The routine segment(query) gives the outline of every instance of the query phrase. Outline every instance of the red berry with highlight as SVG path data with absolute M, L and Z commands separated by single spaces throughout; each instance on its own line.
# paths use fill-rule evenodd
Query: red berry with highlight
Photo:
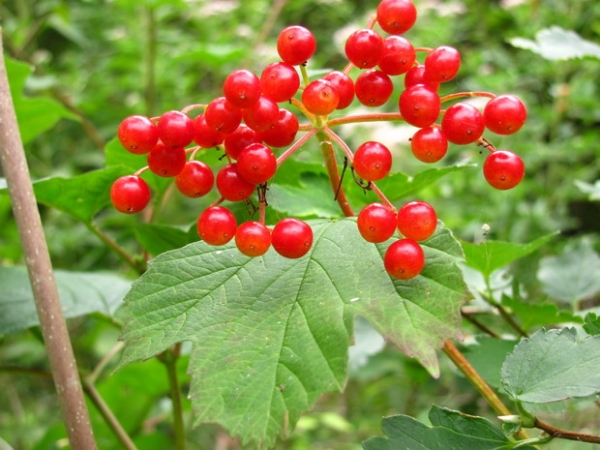
M 240 175 L 236 163 L 232 163 L 223 167 L 217 172 L 216 181 L 216 186 L 218 191 L 223 198 L 230 201 L 241 201 L 246 199 L 251 196 L 255 189 L 255 184 L 249 182 Z
M 512 134 L 520 130 L 526 121 L 527 115 L 527 111 L 525 106 L 520 99 L 512 95 L 501 95 L 491 100 L 487 103 L 483 113 L 486 127 L 491 131 L 497 134 L 504 135 Z
M 310 30 L 302 26 L 295 25 L 287 27 L 280 32 L 277 41 L 277 50 L 283 61 L 291 65 L 299 65 L 304 63 L 312 57 L 316 49 L 316 39 Z
M 336 109 L 339 102 L 339 96 L 332 83 L 323 79 L 318 79 L 309 83 L 302 92 L 302 101 L 307 110 L 312 113 L 318 115 L 328 115 Z
M 240 151 L 237 161 L 237 168 L 240 176 L 250 183 L 256 184 L 260 184 L 264 183 L 274 176 L 277 169 L 277 160 L 272 150 L 267 146 L 261 143 L 251 144 Z
M 355 91 L 357 99 L 365 106 L 376 107 L 384 105 L 390 97 L 393 91 L 393 84 L 389 76 L 380 70 L 370 69 L 360 73 L 355 82 Z
M 339 101 L 336 109 L 345 109 L 353 102 L 355 94 L 354 81 L 346 74 L 340 71 L 332 71 L 324 76 L 323 79 L 329 81 L 333 86 L 339 97 Z
M 278 120 L 267 129 L 260 134 L 261 138 L 264 142 L 266 144 L 272 147 L 285 147 L 293 143 L 299 128 L 299 122 L 297 117 L 290 111 L 283 108 L 279 110 L 279 115 Z
M 112 184 L 110 192 L 111 201 L 114 207 L 120 212 L 128 214 L 136 213 L 141 211 L 148 205 L 151 196 L 151 192 L 149 187 L 145 180 L 138 176 L 132 175 L 127 175 L 119 178 Z
M 197 230 L 200 238 L 208 244 L 217 246 L 225 244 L 234 238 L 236 230 L 237 224 L 235 217 L 231 211 L 224 207 L 220 206 L 214 206 L 208 208 L 201 213 L 197 221 Z
M 159 141 L 153 149 L 147 154 L 147 163 L 150 170 L 157 175 L 167 178 L 175 176 L 179 174 L 186 164 L 187 156 L 184 147 L 169 147 Z
M 346 41 L 345 46 L 345 53 L 349 61 L 357 67 L 361 69 L 373 68 L 377 65 L 383 54 L 383 38 L 375 31 L 371 29 L 360 29 L 351 34 Z
M 388 148 L 384 145 L 375 141 L 369 141 L 362 144 L 354 153 L 353 166 L 355 173 L 364 180 L 369 181 L 377 181 L 382 179 L 388 174 L 391 169 L 392 163 L 392 155 Z
M 209 127 L 206 122 L 204 114 L 200 114 L 193 120 L 194 124 L 194 142 L 199 146 L 203 148 L 215 148 L 223 142 L 225 136 L 224 134 Z
M 433 124 L 437 119 L 441 109 L 440 99 L 436 91 L 427 85 L 419 84 L 406 89 L 401 95 L 399 101 L 399 110 L 406 122 L 414 126 L 421 128 L 427 127 Z
M 243 110 L 242 115 L 244 121 L 247 126 L 256 131 L 261 132 L 266 130 L 277 121 L 279 114 L 279 107 L 275 101 L 263 95 L 251 106 Z
M 446 46 L 442 46 L 434 49 L 428 54 L 424 61 L 425 71 L 424 75 L 427 80 L 434 83 L 446 82 L 454 78 L 457 74 L 459 70 L 461 61 L 460 53 L 454 47 Z
M 388 75 L 398 75 L 403 74 L 409 71 L 416 59 L 416 52 L 410 41 L 403 37 L 393 35 L 384 39 L 384 44 L 383 53 L 378 65 L 381 70 Z
M 398 279 L 405 280 L 411 279 L 420 274 L 424 267 L 425 261 L 425 255 L 421 246 L 413 240 L 409 239 L 401 239 L 392 243 L 388 248 L 384 256 L 384 266 L 387 273 L 391 276 Z
M 436 91 L 440 89 L 440 83 L 433 82 L 425 78 L 425 66 L 420 64 L 412 67 L 406 72 L 404 79 L 404 85 L 407 89 L 418 84 L 424 84 Z
M 405 204 L 398 212 L 397 217 L 397 225 L 400 233 L 406 237 L 415 241 L 421 241 L 429 238 L 435 231 L 437 227 L 437 215 L 433 207 L 428 203 L 420 201 L 413 201 Z
M 377 21 L 381 28 L 386 32 L 393 35 L 402 34 L 409 30 L 413 26 L 416 21 L 417 15 L 417 10 L 411 0 L 382 0 L 379 4 L 377 10 Z
M 166 112 L 160 116 L 157 126 L 160 140 L 168 147 L 184 147 L 188 145 L 192 142 L 194 135 L 194 124 L 191 118 L 180 111 L 174 111 L 176 110 Z
M 223 92 L 226 99 L 233 105 L 239 108 L 246 108 L 252 106 L 258 99 L 262 92 L 261 82 L 257 75 L 250 71 L 245 69 L 240 69 L 232 72 L 226 77 L 223 86 Z
M 264 224 L 254 221 L 249 221 L 241 224 L 237 229 L 235 233 L 235 242 L 238 249 L 241 253 L 247 256 L 254 257 L 261 256 L 267 252 L 271 245 L 271 232 Z
M 448 108 L 444 114 L 441 123 L 441 127 L 444 134 L 449 141 L 455 144 L 464 145 L 476 142 L 483 134 L 485 127 L 483 116 L 477 108 L 470 104 L 466 103 L 456 103 Z
M 242 110 L 236 107 L 232 104 L 224 97 L 217 97 L 208 104 L 204 114 L 205 121 L 210 128 L 221 133 L 226 134 L 230 133 L 236 130 L 242 121 Z
M 223 143 L 227 154 L 229 157 L 236 160 L 241 150 L 247 146 L 254 143 L 260 143 L 262 139 L 260 133 L 248 127 L 247 125 L 241 124 L 235 131 L 225 136 Z
M 120 124 L 117 133 L 119 140 L 125 149 L 131 153 L 136 154 L 146 154 L 155 146 L 158 141 L 158 128 L 148 117 L 137 115 L 126 117 Z
M 286 218 L 278 222 L 274 227 L 272 231 L 272 245 L 276 252 L 287 258 L 299 258 L 305 255 L 311 248 L 313 241 L 313 233 L 311 227 L 305 222 L 301 220 L 293 218 Z
M 210 192 L 214 183 L 214 174 L 211 168 L 204 162 L 196 160 L 192 160 L 187 162 L 181 172 L 176 177 L 175 181 L 177 189 L 184 195 L 191 198 L 196 198 L 204 196 Z
M 443 132 L 438 127 L 427 127 L 419 130 L 414 134 L 411 140 L 411 149 L 414 156 L 419 160 L 426 163 L 433 163 L 439 161 L 446 155 L 448 148 L 448 141 Z
M 484 163 L 483 168 L 484 177 L 491 186 L 500 190 L 506 190 L 514 188 L 520 183 L 524 176 L 525 168 L 523 161 L 517 154 L 507 150 L 496 150 L 488 155 Z
M 376 243 L 384 242 L 392 237 L 396 229 L 396 214 L 389 208 L 380 203 L 372 203 L 363 208 L 358 215 L 357 220 L 358 229 L 361 235 L 367 242 Z
M 275 62 L 267 66 L 262 73 L 260 79 L 263 94 L 271 98 L 276 102 L 282 102 L 287 101 L 293 97 L 299 89 L 300 83 L 300 78 L 295 68 L 290 64 L 282 62 Z

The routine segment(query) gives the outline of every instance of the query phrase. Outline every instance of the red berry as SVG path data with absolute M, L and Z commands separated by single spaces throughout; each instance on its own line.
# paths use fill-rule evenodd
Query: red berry
M 427 80 L 434 83 L 446 82 L 454 78 L 457 74 L 459 70 L 461 61 L 460 53 L 454 47 L 446 46 L 442 46 L 432 50 L 427 56 L 424 61 L 425 71 L 424 75 Z
M 234 238 L 237 224 L 235 217 L 231 211 L 224 207 L 220 206 L 214 206 L 208 208 L 201 213 L 197 221 L 197 230 L 200 238 L 210 245 L 222 245 Z
M 181 172 L 176 177 L 175 181 L 177 189 L 184 195 L 191 198 L 196 198 L 204 196 L 210 192 L 214 183 L 214 175 L 212 169 L 202 161 L 193 160 L 187 162 Z
M 299 258 L 303 256 L 310 250 L 313 240 L 313 233 L 311 227 L 305 222 L 301 220 L 293 218 L 286 218 L 278 222 L 274 227 L 272 231 L 272 245 L 276 252 L 287 258 Z
M 345 53 L 349 61 L 357 67 L 363 69 L 376 67 L 383 53 L 383 38 L 375 31 L 371 29 L 360 29 L 351 34 L 346 41 L 345 46 Z
M 227 154 L 231 159 L 237 159 L 239 152 L 248 145 L 261 142 L 261 137 L 260 133 L 248 127 L 247 125 L 241 124 L 235 131 L 225 136 L 225 138 L 223 143 Z
M 243 69 L 239 69 L 232 72 L 226 77 L 223 86 L 223 92 L 226 99 L 234 106 L 240 108 L 246 108 L 252 106 L 258 99 L 262 93 L 262 89 L 260 79 L 251 71 Z
M 194 120 L 194 142 L 198 145 L 203 148 L 211 148 L 216 147 L 222 143 L 224 139 L 224 134 L 209 127 L 206 122 L 204 114 L 199 114 Z
M 345 109 L 351 104 L 354 99 L 355 92 L 354 85 L 354 81 L 346 74 L 340 71 L 332 71 L 324 76 L 323 79 L 329 81 L 333 86 L 339 97 L 339 101 L 336 109 Z
M 237 229 L 235 233 L 235 243 L 240 252 L 247 256 L 254 257 L 260 256 L 267 252 L 271 244 L 271 232 L 264 224 L 254 221 L 249 221 L 241 224 Z
M 355 90 L 357 99 L 363 104 L 370 107 L 375 107 L 384 105 L 390 97 L 393 91 L 393 84 L 389 76 L 379 70 L 374 69 L 370 69 L 360 73 L 355 82 Z
M 376 243 L 383 242 L 392 237 L 396 229 L 396 214 L 389 208 L 380 203 L 372 203 L 363 208 L 358 215 L 357 220 L 358 229 L 361 235 L 367 242 Z
M 335 110 L 339 102 L 339 96 L 332 83 L 323 79 L 318 79 L 309 83 L 302 92 L 302 101 L 307 110 L 312 113 L 318 115 L 327 115 Z
M 485 124 L 488 129 L 496 134 L 505 135 L 511 134 L 516 132 L 522 127 L 526 120 L 527 116 L 527 112 L 525 107 L 521 100 L 515 96 L 511 95 L 501 95 L 489 101 L 484 109 L 483 115 L 485 120 Z
M 261 143 L 256 143 L 249 145 L 240 151 L 237 161 L 237 168 L 240 176 L 250 183 L 256 184 L 260 184 L 264 183 L 274 176 L 277 168 L 277 160 L 272 150 L 267 146 Z
M 159 118 L 157 126 L 160 140 L 168 147 L 184 147 L 188 145 L 192 142 L 194 135 L 194 125 L 192 119 L 180 111 L 174 111 L 176 110 L 166 112 Z
M 299 122 L 297 117 L 290 111 L 282 108 L 279 112 L 278 120 L 267 129 L 260 134 L 263 141 L 268 145 L 272 147 L 285 147 L 294 142 L 297 133 L 299 129 Z
M 390 34 L 402 34 L 409 30 L 414 24 L 416 21 L 417 15 L 417 11 L 411 0 L 382 0 L 379 4 L 377 10 L 377 22 L 384 31 Z
M 416 53 L 414 48 L 410 41 L 405 38 L 400 36 L 392 35 L 384 39 L 384 44 L 383 53 L 378 65 L 381 70 L 388 75 L 398 75 L 403 74 L 409 71 L 416 59 Z
M 153 149 L 147 154 L 147 163 L 150 170 L 157 175 L 167 178 L 175 176 L 179 174 L 186 164 L 187 156 L 184 147 L 169 147 L 159 141 Z
M 242 121 L 242 110 L 236 107 L 232 104 L 224 97 L 217 97 L 208 104 L 204 114 L 204 117 L 208 126 L 212 129 L 221 133 L 227 134 L 235 131 Z
M 418 275 L 424 267 L 425 259 L 424 253 L 420 245 L 413 240 L 404 238 L 394 242 L 390 246 L 387 250 L 384 256 L 384 267 L 388 274 L 393 277 L 404 280 L 410 279 Z
M 397 217 L 397 225 L 400 232 L 407 238 L 416 241 L 421 241 L 429 238 L 435 232 L 437 225 L 437 215 L 433 207 L 428 203 L 420 201 L 413 201 L 405 204 L 398 212 Z
M 522 159 L 516 154 L 507 150 L 496 150 L 488 155 L 484 163 L 483 168 L 484 177 L 491 186 L 500 190 L 507 190 L 515 187 L 520 183 L 524 176 L 525 168 Z
M 448 108 L 444 114 L 441 123 L 442 130 L 447 139 L 454 144 L 463 145 L 469 144 L 477 141 L 482 135 L 485 129 L 484 119 L 479 110 L 472 105 L 467 103 L 456 103 Z
M 404 85 L 406 89 L 407 89 L 418 84 L 424 84 L 430 87 L 435 91 L 439 90 L 440 83 L 433 82 L 425 78 L 425 65 L 415 65 L 408 70 L 405 75 L 404 81 Z
M 125 149 L 131 153 L 136 154 L 144 154 L 149 152 L 156 144 L 158 140 L 158 128 L 148 117 L 136 115 L 127 117 L 120 123 L 117 134 L 119 140 Z
M 247 181 L 239 174 L 236 163 L 232 163 L 221 168 L 218 172 L 216 178 L 216 186 L 218 191 L 223 198 L 230 201 L 241 201 L 247 199 L 255 191 L 255 185 Z
M 271 125 L 277 121 L 279 114 L 279 107 L 275 101 L 263 95 L 258 100 L 255 104 L 250 107 L 243 110 L 243 119 L 246 125 L 252 129 L 261 132 L 267 130 Z
M 448 141 L 443 132 L 438 127 L 427 127 L 419 130 L 414 134 L 411 140 L 411 149 L 414 156 L 419 160 L 426 163 L 433 163 L 442 159 L 448 151 Z
M 441 109 L 440 99 L 436 91 L 427 85 L 419 84 L 406 89 L 401 95 L 399 101 L 399 110 L 406 122 L 414 126 L 421 128 L 427 127 L 433 124 L 437 119 Z
M 300 78 L 295 68 L 290 64 L 282 62 L 276 62 L 267 66 L 263 71 L 260 78 L 263 94 L 271 98 L 276 102 L 282 102 L 287 101 L 295 95 L 299 88 L 300 84 Z
M 304 63 L 312 57 L 316 49 L 316 41 L 314 35 L 307 28 L 297 25 L 286 27 L 282 30 L 278 37 L 277 44 L 277 49 L 280 56 L 284 62 L 293 65 L 299 65 Z
M 112 184 L 110 192 L 111 201 L 116 210 L 128 214 L 136 213 L 144 209 L 148 204 L 150 200 L 151 194 L 149 186 L 141 177 L 133 175 L 128 175 L 119 178 Z
M 392 163 L 392 157 L 391 153 L 387 147 L 380 143 L 375 141 L 369 141 L 362 144 L 354 153 L 353 166 L 355 173 L 364 180 L 369 181 L 375 181 L 380 180 L 386 176 L 391 169 Z

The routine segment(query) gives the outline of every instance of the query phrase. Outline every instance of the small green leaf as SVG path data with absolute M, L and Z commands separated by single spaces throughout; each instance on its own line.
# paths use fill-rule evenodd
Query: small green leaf
M 487 240 L 480 244 L 469 243 L 462 240 L 461 244 L 464 252 L 467 265 L 477 270 L 483 274 L 487 279 L 493 271 L 502 267 L 531 253 L 544 245 L 550 240 L 558 234 L 556 233 L 551 233 L 526 244 L 520 244 L 498 241 L 489 241 Z
M 595 296 L 600 290 L 600 258 L 594 249 L 592 242 L 588 239 L 582 239 L 568 245 L 559 256 L 546 257 L 541 260 L 537 276 L 543 287 L 544 291 L 551 297 L 564 302 L 572 303 Z
M 136 282 L 127 296 L 122 339 L 127 343 L 119 366 L 152 357 L 177 342 L 192 341 L 189 371 L 192 378 L 190 393 L 193 408 L 197 413 L 195 422 L 218 422 L 246 442 L 250 441 L 268 446 L 324 393 L 343 389 L 354 314 L 365 317 L 386 337 L 403 351 L 417 358 L 434 376 L 439 373 L 436 351 L 446 339 L 456 336 L 460 328 L 460 306 L 465 298 L 465 287 L 455 262 L 461 256 L 460 245 L 441 224 L 435 235 L 423 243 L 428 263 L 421 275 L 409 281 L 392 281 L 383 268 L 382 255 L 386 247 L 367 243 L 359 235 L 354 218 L 334 222 L 321 220 L 309 222 L 314 232 L 313 248 L 306 257 L 292 260 L 278 256 L 272 248 L 263 257 L 249 258 L 241 255 L 233 243 L 214 248 L 201 241 L 160 255 L 150 263 L 148 271 Z
M 578 338 L 576 330 L 571 327 L 559 330 L 540 330 L 527 339 L 523 339 L 507 357 L 502 368 L 502 382 L 505 389 L 513 398 L 522 402 L 535 403 L 550 403 L 574 397 L 584 397 L 600 392 L 600 336 Z
M 464 355 L 475 369 L 484 379 L 489 384 L 497 388 L 501 387 L 500 371 L 507 354 L 513 350 L 517 342 L 513 340 L 509 340 L 493 338 L 489 336 L 478 336 L 475 344 L 464 347 Z
M 561 310 L 553 303 L 528 303 L 519 299 L 503 295 L 502 300 L 502 304 L 512 310 L 519 318 L 523 329 L 529 330 L 535 327 L 553 325 L 564 323 L 581 323 L 581 318 L 568 311 Z
M 512 441 L 497 427 L 486 418 L 468 415 L 454 410 L 433 406 L 429 413 L 431 427 L 410 416 L 404 415 L 393 416 L 384 418 L 382 422 L 382 428 L 388 439 L 379 437 L 371 438 L 363 443 L 363 449 L 368 450 L 398 450 L 402 449 L 421 450 L 446 450 L 450 449 L 471 450 L 490 450 L 511 449 L 517 444 Z M 534 447 L 526 446 L 521 448 L 530 450 Z
M 121 304 L 124 296 L 131 285 L 129 281 L 111 273 L 84 273 L 56 270 L 54 273 L 59 292 L 60 299 L 65 317 L 70 318 L 92 313 L 99 312 L 111 316 Z M 36 310 L 27 270 L 23 267 L 0 267 L 0 284 L 3 288 L 0 292 L 0 335 L 17 332 L 39 324 Z
M 165 225 L 140 223 L 135 226 L 134 231 L 137 240 L 140 244 L 145 249 L 151 254 L 155 256 L 170 250 L 180 248 L 196 240 L 192 238 L 189 232 L 173 226 Z
M 575 32 L 570 30 L 566 30 L 557 26 L 552 27 L 541 30 L 536 33 L 535 41 L 519 37 L 508 40 L 515 47 L 529 50 L 549 60 L 563 60 L 590 57 L 600 59 L 600 45 L 582 38 Z
M 595 335 L 600 335 L 600 316 L 598 316 L 592 312 L 587 314 L 586 314 L 583 327 L 586 332 L 590 335 L 597 336 Z

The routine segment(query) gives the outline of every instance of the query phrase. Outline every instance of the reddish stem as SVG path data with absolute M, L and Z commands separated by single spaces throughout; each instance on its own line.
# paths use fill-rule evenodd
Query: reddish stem
M 327 125 L 329 128 L 336 126 L 347 124 L 357 123 L 376 122 L 381 122 L 404 121 L 403 116 L 399 113 L 370 113 L 368 114 L 362 114 L 344 117 L 333 119 L 328 120 Z
M 286 150 L 277 158 L 277 165 L 278 167 L 289 157 L 303 146 L 313 135 L 317 133 L 318 130 L 315 128 L 313 128 L 310 130 L 299 139 Z
M 335 193 L 337 201 L 345 216 L 350 217 L 354 216 L 354 213 L 346 198 L 345 193 L 341 185 L 341 180 L 336 160 L 333 146 L 331 141 L 331 137 L 324 131 L 320 130 L 317 135 L 329 177 L 333 192 Z
M 440 102 L 442 103 L 456 99 L 462 98 L 483 97 L 487 97 L 491 99 L 495 98 L 497 95 L 487 92 L 482 92 L 479 91 L 475 92 L 461 92 L 457 93 L 449 94 L 440 98 Z

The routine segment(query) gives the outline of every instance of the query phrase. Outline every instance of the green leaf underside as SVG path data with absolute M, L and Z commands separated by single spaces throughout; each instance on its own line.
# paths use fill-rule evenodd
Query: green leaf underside
M 498 241 L 486 241 L 480 244 L 476 244 L 462 241 L 461 243 L 465 256 L 466 263 L 483 274 L 487 278 L 495 270 L 500 268 L 533 252 L 545 244 L 558 233 L 552 233 L 525 244 L 520 244 Z
M 65 318 L 71 318 L 97 312 L 111 316 L 122 303 L 122 299 L 131 286 L 130 282 L 116 275 L 105 273 L 83 273 L 55 270 L 54 273 Z M 0 267 L 0 285 L 2 289 L 0 293 L 0 335 L 18 332 L 39 324 L 38 318 L 27 272 L 26 267 Z
M 544 58 L 550 60 L 563 60 L 590 57 L 600 59 L 600 45 L 582 38 L 575 32 L 570 30 L 566 30 L 557 26 L 553 26 L 536 32 L 535 41 L 518 37 L 508 41 L 515 47 L 526 49 L 538 54 Z
M 508 439 L 501 430 L 485 418 L 467 415 L 461 412 L 439 407 L 434 405 L 429 412 L 429 419 L 432 426 L 427 425 L 410 416 L 400 415 L 384 418 L 382 422 L 382 428 L 387 438 L 377 437 L 369 439 L 363 443 L 364 450 L 397 450 L 401 449 L 422 450 L 446 450 L 450 449 L 471 450 L 484 450 L 507 449 L 513 448 L 515 444 Z M 532 449 L 533 447 L 526 446 L 521 448 Z
M 119 366 L 154 356 L 177 342 L 192 341 L 192 348 L 189 369 L 192 379 L 190 394 L 197 422 L 218 422 L 245 442 L 252 441 L 267 446 L 296 422 L 300 414 L 308 409 L 322 393 L 342 390 L 345 382 L 348 350 L 354 314 L 365 317 L 387 338 L 405 352 L 419 359 L 432 374 L 438 375 L 436 349 L 458 333 L 460 325 L 459 309 L 465 297 L 465 289 L 455 260 L 461 256 L 460 247 L 447 229 L 440 227 L 435 235 L 424 243 L 428 264 L 421 275 L 407 282 L 393 281 L 384 271 L 381 256 L 386 247 L 367 243 L 360 237 L 353 218 L 337 221 L 310 221 L 315 237 L 313 247 L 307 256 L 296 260 L 285 259 L 271 250 L 260 258 L 245 258 L 231 243 L 221 247 L 211 247 L 201 241 L 161 255 L 150 263 L 148 272 L 137 281 L 126 298 L 125 323 L 122 338 L 126 344 Z
M 582 339 L 578 338 L 577 331 L 573 328 L 565 328 L 560 330 L 540 330 L 529 338 L 521 341 L 507 357 L 502 368 L 502 380 L 504 387 L 509 394 L 519 401 L 533 403 L 549 403 L 575 397 L 584 397 L 600 392 L 600 336 L 589 336 Z

